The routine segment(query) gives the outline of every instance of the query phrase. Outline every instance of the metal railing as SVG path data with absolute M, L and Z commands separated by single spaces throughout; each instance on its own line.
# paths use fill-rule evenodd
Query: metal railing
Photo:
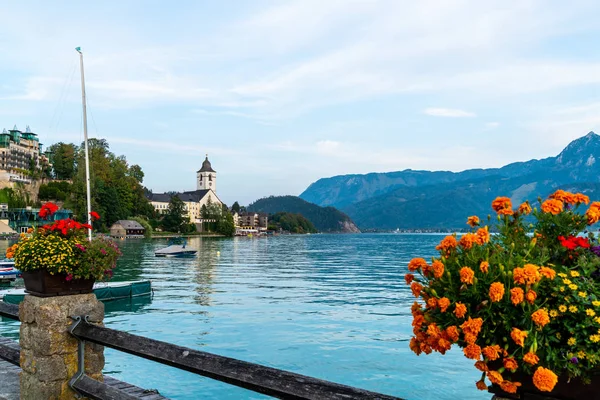
M 83 360 L 84 341 L 88 341 L 163 364 L 167 365 L 260 393 L 283 399 L 319 399 L 345 400 L 360 399 L 399 400 L 399 398 L 358 388 L 331 382 L 253 363 L 243 361 L 168 343 L 89 323 L 85 316 L 76 317 L 70 331 L 80 342 L 79 360 Z M 77 379 L 72 379 L 72 387 L 87 397 L 99 399 L 129 399 L 133 397 L 123 397 L 113 388 L 106 388 L 104 384 L 93 380 L 82 373 Z M 18 306 L 0 302 L 0 316 L 18 319 Z M 81 364 L 80 371 L 84 370 Z

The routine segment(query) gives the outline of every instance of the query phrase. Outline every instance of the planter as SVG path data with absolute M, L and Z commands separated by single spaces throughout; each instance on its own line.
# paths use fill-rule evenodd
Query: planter
M 92 293 L 93 289 L 94 279 L 74 279 L 67 281 L 65 275 L 52 275 L 45 270 L 38 270 L 30 272 L 22 272 L 22 276 L 25 284 L 25 292 L 37 297 L 48 297 L 79 294 Z
M 534 386 L 531 376 L 523 374 L 516 373 L 512 375 L 511 380 L 523 383 L 516 394 L 510 394 L 502 391 L 498 385 L 493 385 L 489 391 L 499 397 L 508 399 L 531 400 L 571 400 L 596 399 L 600 398 L 600 379 L 593 379 L 590 384 L 584 384 L 580 379 L 572 378 L 569 382 L 565 375 L 560 376 L 557 383 L 552 392 L 541 392 Z

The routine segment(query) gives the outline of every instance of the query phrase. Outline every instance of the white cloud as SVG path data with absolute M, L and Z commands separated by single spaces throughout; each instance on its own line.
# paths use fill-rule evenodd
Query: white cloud
M 316 149 L 317 153 L 325 155 L 332 155 L 339 154 L 341 147 L 341 143 L 337 141 L 329 140 L 324 140 L 316 142 Z
M 500 125 L 500 123 L 498 122 L 488 122 L 485 124 L 485 128 L 486 130 L 490 130 L 497 129 Z
M 451 117 L 455 118 L 466 117 L 475 117 L 476 115 L 475 113 L 462 110 L 458 109 L 438 108 L 428 108 L 423 111 L 424 114 L 432 116 L 441 117 Z

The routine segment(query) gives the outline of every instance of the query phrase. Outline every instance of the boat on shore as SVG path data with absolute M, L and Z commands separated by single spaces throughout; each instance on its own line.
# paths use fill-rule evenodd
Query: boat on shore
M 93 292 L 96 296 L 98 300 L 105 302 L 114 300 L 138 297 L 143 296 L 148 296 L 152 294 L 151 280 L 144 280 L 141 281 L 107 282 L 96 282 L 93 288 Z M 0 299 L 7 303 L 14 304 L 18 304 L 23 301 L 26 293 L 24 288 L 16 288 L 0 292 Z

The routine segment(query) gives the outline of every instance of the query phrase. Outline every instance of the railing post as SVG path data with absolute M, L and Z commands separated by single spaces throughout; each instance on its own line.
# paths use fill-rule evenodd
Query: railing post
M 78 340 L 70 334 L 69 329 L 73 322 L 72 317 L 87 315 L 90 323 L 101 325 L 104 317 L 104 305 L 96 299 L 95 294 L 84 294 L 43 298 L 27 295 L 19 307 L 19 315 L 21 320 L 20 337 L 21 352 L 20 363 L 22 370 L 20 381 L 21 399 L 75 399 L 78 395 L 69 387 L 68 382 L 78 372 Z M 102 381 L 102 370 L 104 366 L 104 350 L 103 346 L 87 342 L 85 346 L 85 373 L 91 378 Z

